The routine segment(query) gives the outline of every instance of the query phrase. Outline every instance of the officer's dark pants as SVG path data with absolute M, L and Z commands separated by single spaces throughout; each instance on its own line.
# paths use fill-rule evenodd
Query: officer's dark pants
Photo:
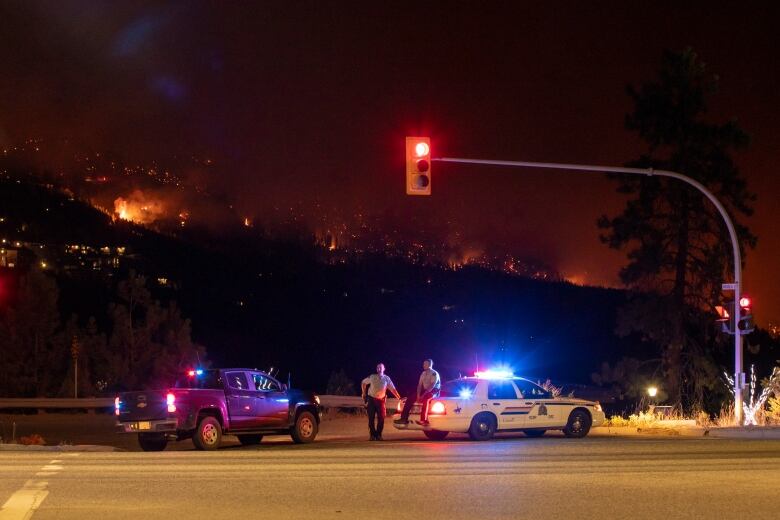
M 420 421 L 427 421 L 428 404 L 432 398 L 438 397 L 439 393 L 438 390 L 432 390 L 425 393 L 417 399 L 407 398 L 401 414 L 401 421 L 408 421 L 411 410 L 414 404 L 417 402 L 421 403 Z
M 367 406 L 369 429 L 371 437 L 374 438 L 381 437 L 383 429 L 386 412 L 385 399 L 379 399 L 369 396 L 367 399 Z

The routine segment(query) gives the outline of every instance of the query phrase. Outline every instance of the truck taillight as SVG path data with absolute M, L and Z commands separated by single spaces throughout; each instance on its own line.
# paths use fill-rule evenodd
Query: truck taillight
M 169 413 L 171 413 L 176 412 L 175 397 L 176 396 L 172 393 L 168 393 L 166 397 L 167 405 L 167 409 Z
M 114 403 L 115 411 L 115 415 L 119 416 L 120 414 L 120 401 L 119 397 L 115 397 Z
M 431 405 L 430 409 L 430 413 L 433 414 L 445 414 L 446 412 L 446 408 L 444 403 L 440 401 L 434 401 Z

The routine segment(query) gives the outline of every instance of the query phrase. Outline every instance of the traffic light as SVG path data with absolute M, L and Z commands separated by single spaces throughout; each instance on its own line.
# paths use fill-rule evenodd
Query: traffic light
M 741 334 L 749 334 L 754 330 L 755 326 L 753 322 L 752 309 L 752 299 L 744 295 L 739 301 L 741 311 L 740 315 L 740 319 L 737 327 Z
M 406 137 L 406 191 L 407 195 L 431 195 L 431 159 L 430 138 L 426 137 Z
M 738 331 L 742 334 L 749 334 L 754 330 L 755 326 L 753 322 L 752 309 L 752 301 L 750 297 L 743 297 L 739 299 L 740 317 L 739 321 L 735 326 L 735 314 L 734 310 L 735 302 L 731 301 L 722 306 L 715 307 L 719 317 L 716 321 L 721 322 L 721 326 L 722 332 L 733 335 Z

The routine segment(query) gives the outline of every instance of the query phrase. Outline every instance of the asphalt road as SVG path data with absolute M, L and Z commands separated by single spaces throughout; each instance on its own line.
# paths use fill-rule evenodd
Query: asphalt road
M 460 439 L 441 442 L 398 440 L 381 443 L 362 441 L 327 441 L 301 447 L 282 441 L 253 447 L 229 447 L 216 452 L 177 451 L 167 452 L 52 453 L 0 452 L 0 520 L 21 519 L 33 507 L 32 519 L 130 519 L 223 518 L 338 519 L 577 518 L 778 518 L 777 499 L 780 480 L 780 441 L 594 437 L 576 441 L 559 437 L 532 439 L 518 437 L 478 443 Z

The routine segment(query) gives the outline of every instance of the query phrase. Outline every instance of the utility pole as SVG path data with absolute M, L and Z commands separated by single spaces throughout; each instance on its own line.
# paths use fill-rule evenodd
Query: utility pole
M 739 303 L 741 296 L 742 275 L 741 270 L 741 254 L 738 238 L 735 227 L 726 209 L 713 193 L 702 184 L 690 177 L 673 171 L 637 168 L 618 167 L 557 163 L 493 160 L 442 157 L 430 159 L 439 162 L 511 167 L 581 171 L 595 173 L 616 173 L 666 177 L 677 179 L 694 187 L 707 197 L 718 210 L 725 223 L 729 233 L 733 251 L 733 281 L 734 301 Z M 735 398 L 734 411 L 737 425 L 742 425 L 743 419 L 743 399 L 742 395 L 745 384 L 745 375 L 743 371 L 742 338 L 742 332 L 735 326 L 734 343 L 734 394 Z M 734 323 L 739 324 L 741 310 L 739 304 L 734 304 Z

